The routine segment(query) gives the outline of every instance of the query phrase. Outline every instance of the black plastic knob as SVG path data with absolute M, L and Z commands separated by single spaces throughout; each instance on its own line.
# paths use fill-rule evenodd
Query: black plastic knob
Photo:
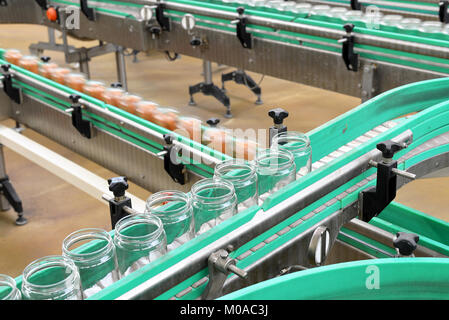
M 174 137 L 172 134 L 164 134 L 163 137 L 166 143 L 170 145 L 171 144 L 173 143 Z
M 159 35 L 161 33 L 162 29 L 160 27 L 156 26 L 153 26 L 149 28 L 149 30 L 152 34 Z
M 10 64 L 4 64 L 2 65 L 1 66 L 1 67 L 4 72 L 8 72 L 11 66 Z
M 237 12 L 239 15 L 243 15 L 243 14 L 245 10 L 245 8 L 243 7 L 239 7 L 237 8 Z
M 115 83 L 111 83 L 110 87 L 115 88 L 122 88 L 122 83 L 120 82 L 113 82 Z
M 120 177 L 116 177 L 108 179 L 109 189 L 109 190 L 113 192 L 115 198 L 116 197 L 121 197 L 125 195 L 125 190 L 127 190 L 129 186 L 127 182 L 127 177 L 121 176 Z
M 47 63 L 51 60 L 51 57 L 47 56 L 43 56 L 40 58 L 42 62 Z
M 354 28 L 354 24 L 350 23 L 346 23 L 343 27 L 347 33 L 351 33 L 352 32 Z
M 398 232 L 393 242 L 394 247 L 397 248 L 400 254 L 406 256 L 410 256 L 414 251 L 417 247 L 417 244 L 419 240 L 419 236 L 415 234 L 412 233 Z
M 76 94 L 73 94 L 69 96 L 69 97 L 72 102 L 72 103 L 76 104 L 78 103 L 80 98 L 82 97 Z
M 386 158 L 391 159 L 397 151 L 401 150 L 405 147 L 404 146 L 396 142 L 389 140 L 387 141 L 381 142 L 376 145 L 377 149 L 382 152 L 383 157 Z
M 209 126 L 214 127 L 216 127 L 220 121 L 220 119 L 216 118 L 211 118 L 206 121 L 206 122 Z
M 281 108 L 276 108 L 269 111 L 268 114 L 274 120 L 274 124 L 282 124 L 284 119 L 288 117 L 289 113 L 285 110 Z

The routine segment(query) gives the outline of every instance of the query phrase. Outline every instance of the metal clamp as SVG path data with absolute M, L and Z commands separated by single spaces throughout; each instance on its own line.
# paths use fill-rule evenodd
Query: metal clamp
M 285 110 L 281 108 L 276 108 L 269 111 L 268 114 L 272 119 L 273 117 L 274 125 L 275 126 L 270 127 L 269 130 L 269 144 L 271 147 L 273 137 L 277 134 L 282 132 L 286 132 L 288 127 L 283 124 L 284 119 L 288 117 L 289 113 Z
M 69 113 L 71 112 L 72 120 L 72 124 L 77 130 L 81 135 L 89 139 L 92 137 L 92 126 L 90 122 L 82 118 L 82 110 L 83 106 L 78 102 L 81 97 L 78 95 L 73 94 L 68 97 L 72 100 L 72 104 L 71 107 L 65 110 L 68 114 Z
M 9 98 L 18 104 L 21 104 L 23 99 L 22 93 L 22 89 L 13 87 L 12 81 L 13 75 L 13 74 L 9 72 L 9 70 L 11 66 L 10 64 L 5 64 L 0 67 L 3 71 L 2 83 L 4 91 Z
M 127 182 L 127 177 L 122 176 L 108 179 L 109 190 L 113 192 L 114 197 L 107 195 L 102 196 L 103 199 L 109 202 L 111 223 L 113 230 L 117 222 L 122 218 L 131 214 L 137 214 L 132 208 L 131 198 L 125 196 L 125 190 L 127 190 L 129 186 Z
M 86 16 L 88 20 L 93 21 L 95 21 L 96 16 L 95 15 L 95 11 L 93 8 L 89 8 L 87 2 L 87 0 L 80 0 L 80 6 L 81 10 L 85 16 Z
M 222 292 L 223 286 L 228 276 L 231 272 L 235 274 L 241 278 L 246 279 L 247 277 L 247 272 L 241 269 L 236 266 L 236 260 L 229 257 L 229 253 L 233 251 L 233 246 L 229 246 L 225 249 L 221 249 L 211 254 L 208 259 L 209 280 L 201 299 L 210 300 L 215 299 L 222 296 Z
M 167 144 L 164 148 L 164 150 L 158 155 L 162 155 L 164 160 L 164 169 L 174 181 L 182 185 L 186 183 L 188 179 L 187 172 L 185 165 L 179 160 L 180 154 L 182 151 L 178 145 L 173 144 L 173 136 L 169 134 L 165 134 L 164 139 Z
M 397 161 L 392 159 L 396 152 L 406 147 L 407 145 L 388 140 L 377 144 L 376 148 L 382 152 L 383 161 L 379 162 L 371 161 L 368 164 L 377 168 L 377 179 L 375 187 L 371 187 L 363 191 L 359 194 L 360 210 L 359 214 L 362 221 L 368 222 L 374 217 L 381 213 L 385 207 L 389 205 L 394 199 L 396 195 L 397 175 L 410 179 L 415 179 L 416 175 L 397 169 Z
M 164 16 L 164 4 L 160 3 L 157 3 L 156 6 L 155 11 L 156 19 L 158 22 L 160 26 L 163 31 L 170 31 L 171 29 L 170 19 L 169 18 Z
M 446 0 L 444 1 L 439 2 L 439 11 L 438 13 L 440 22 L 445 23 L 445 24 L 449 22 L 449 18 L 448 11 L 449 1 Z
M 348 70 L 356 72 L 358 69 L 358 64 L 359 62 L 358 57 L 359 55 L 354 52 L 354 48 L 355 38 L 353 34 L 354 24 L 348 23 L 343 26 L 347 33 L 342 39 L 338 40 L 339 43 L 342 43 L 342 57 Z
M 235 20 L 231 21 L 231 24 L 236 24 L 236 31 L 237 37 L 241 43 L 244 48 L 248 49 L 252 49 L 253 47 L 253 39 L 252 34 L 247 32 L 246 30 L 247 24 L 247 19 L 244 15 L 244 10 L 246 10 L 242 7 L 238 7 L 237 10 L 239 17 Z

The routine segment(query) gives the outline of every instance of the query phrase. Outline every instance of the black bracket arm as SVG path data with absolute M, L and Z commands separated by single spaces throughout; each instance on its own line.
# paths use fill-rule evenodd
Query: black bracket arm
M 86 17 L 91 21 L 95 21 L 95 11 L 93 8 L 89 8 L 87 2 L 87 0 L 80 0 L 80 6 L 81 10 Z
M 356 72 L 358 69 L 358 57 L 359 55 L 354 52 L 354 48 L 355 38 L 352 32 L 354 28 L 353 24 L 348 23 L 343 26 L 347 33 L 344 37 L 338 41 L 342 43 L 342 57 L 348 70 Z
M 350 6 L 352 10 L 361 10 L 361 5 L 358 0 L 350 0 Z
M 72 104 L 70 108 L 72 117 L 72 124 L 77 130 L 81 135 L 89 139 L 92 137 L 92 130 L 91 123 L 88 121 L 83 119 L 82 116 L 82 105 L 78 102 L 81 96 L 77 95 L 71 95 L 70 98 L 72 100 Z
M 170 20 L 169 18 L 164 16 L 164 6 L 162 3 L 158 3 L 155 9 L 156 19 L 158 22 L 163 31 L 171 31 Z
M 43 9 L 41 10 L 46 10 L 47 8 L 47 0 L 35 0 L 38 5 Z
M 236 24 L 236 31 L 237 37 L 241 43 L 244 48 L 248 49 L 252 49 L 253 47 L 253 39 L 252 34 L 247 32 L 246 30 L 247 24 L 247 19 L 244 15 L 244 10 L 246 10 L 242 7 L 238 7 L 237 10 L 239 16 L 236 20 L 231 22 L 232 23 Z
M 449 1 L 446 0 L 444 1 L 439 2 L 439 20 L 443 23 L 447 23 L 449 22 L 449 18 L 448 11 Z
M 3 71 L 2 75 L 3 75 L 2 83 L 3 85 L 3 89 L 7 96 L 12 100 L 18 104 L 22 104 L 22 92 L 21 88 L 16 88 L 13 86 L 12 79 L 13 75 L 9 72 L 9 70 L 11 66 L 9 64 L 5 64 L 0 67 Z
M 187 181 L 187 171 L 185 165 L 179 160 L 180 152 L 181 154 L 183 149 L 179 150 L 179 147 L 173 144 L 173 136 L 169 134 L 165 134 L 164 138 L 167 144 L 164 148 L 164 156 L 163 154 L 164 162 L 164 169 L 174 181 L 182 185 L 184 185 Z
M 392 159 L 394 154 L 405 147 L 402 145 L 393 141 L 389 140 L 377 144 L 377 149 L 381 151 L 383 156 L 383 160 L 376 164 L 377 170 L 377 176 L 376 187 L 371 187 L 363 191 L 359 194 L 360 204 L 360 219 L 367 222 L 382 212 L 394 199 L 396 195 L 397 185 L 397 161 Z
M 129 186 L 127 182 L 127 177 L 122 176 L 120 177 L 116 177 L 108 179 L 109 189 L 114 194 L 114 198 L 108 199 L 110 209 L 110 213 L 112 229 L 115 229 L 115 226 L 118 221 L 129 214 L 124 208 L 125 206 L 131 208 L 132 208 L 131 198 L 125 196 L 125 190 L 127 190 Z

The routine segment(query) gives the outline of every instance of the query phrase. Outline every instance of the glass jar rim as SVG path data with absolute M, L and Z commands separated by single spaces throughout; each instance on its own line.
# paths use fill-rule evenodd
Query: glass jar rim
M 115 228 L 115 241 L 125 241 L 135 243 L 147 242 L 151 242 L 159 238 L 164 231 L 163 224 L 160 218 L 155 215 L 151 214 L 136 214 L 132 215 L 129 215 L 122 218 L 116 223 Z M 120 232 L 133 225 L 140 224 L 145 224 L 149 224 L 156 225 L 157 229 L 150 233 L 142 236 L 129 236 L 123 234 Z
M 150 214 L 154 215 L 158 217 L 162 216 L 166 217 L 167 216 L 176 216 L 185 214 L 190 208 L 191 204 L 191 197 L 187 194 L 181 191 L 175 190 L 166 190 L 164 191 L 156 192 L 149 197 L 146 202 L 146 212 Z M 152 212 L 150 207 L 156 204 L 165 201 L 174 201 L 178 200 L 183 202 L 182 208 L 174 209 L 168 209 L 164 210 L 164 214 Z
M 71 233 L 63 241 L 63 254 L 67 256 L 73 260 L 86 262 L 89 261 L 94 260 L 101 256 L 105 255 L 114 249 L 113 244 L 112 238 L 109 233 L 102 229 L 96 228 L 84 228 Z M 77 253 L 70 249 L 71 246 L 81 241 L 90 239 L 91 240 L 102 240 L 107 241 L 106 245 L 92 252 L 84 253 Z
M 215 173 L 219 178 L 231 181 L 238 180 L 245 181 L 252 178 L 256 173 L 256 166 L 251 162 L 245 161 L 242 159 L 231 159 L 220 162 L 215 167 L 214 175 Z M 234 170 L 243 169 L 249 169 L 249 173 L 248 171 L 240 175 L 230 176 L 229 175 L 229 179 L 223 177 L 228 171 L 225 172 L 226 169 L 236 169 Z
M 19 290 L 17 287 L 17 285 L 15 279 L 9 276 L 4 274 L 0 274 L 0 286 L 10 287 L 12 289 L 11 290 L 6 296 L 1 299 L 4 300 L 9 300 L 15 296 L 17 294 Z
M 60 286 L 68 282 L 73 283 L 78 276 L 78 270 L 76 266 L 73 261 L 69 258 L 64 256 L 54 255 L 50 255 L 35 260 L 28 265 L 24 270 L 22 276 L 22 287 L 26 287 L 31 291 L 38 289 L 45 289 L 51 292 L 60 290 Z M 59 265 L 70 269 L 71 272 L 63 279 L 57 282 L 50 284 L 42 285 L 33 283 L 29 281 L 29 278 L 37 272 L 38 272 L 45 268 L 54 266 Z
M 304 133 L 296 131 L 289 131 L 285 132 L 281 132 L 272 137 L 272 147 L 278 145 L 278 140 L 284 139 L 289 140 L 287 139 L 291 139 L 295 141 L 299 141 L 304 142 L 304 146 L 300 148 L 297 149 L 300 150 L 305 150 L 310 147 L 310 140 L 308 136 Z
M 221 178 L 214 177 L 212 178 L 208 178 L 200 180 L 193 184 L 191 188 L 191 194 L 193 199 L 197 200 L 220 201 L 220 200 L 225 201 L 231 198 L 235 195 L 235 191 L 234 187 L 232 183 L 226 180 Z M 212 188 L 214 187 L 218 187 L 222 189 L 227 188 L 229 192 L 220 196 L 212 197 L 207 197 L 199 195 L 198 193 L 203 190 Z

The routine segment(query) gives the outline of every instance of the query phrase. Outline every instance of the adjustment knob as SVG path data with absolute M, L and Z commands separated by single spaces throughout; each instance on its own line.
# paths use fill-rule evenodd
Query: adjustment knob
M 120 82 L 113 82 L 115 83 L 111 83 L 110 87 L 115 88 L 122 88 L 122 83 Z
M 354 28 L 354 24 L 350 23 L 346 23 L 343 27 L 347 33 L 351 33 L 352 32 Z
M 197 37 L 193 37 L 190 42 L 190 45 L 195 46 L 193 47 L 200 46 L 202 43 L 201 39 Z
M 11 66 L 10 64 L 4 64 L 2 65 L 1 66 L 1 67 L 4 72 L 8 72 Z
M 152 34 L 157 35 L 159 35 L 161 32 L 162 31 L 160 27 L 156 26 L 153 26 L 149 28 L 149 30 Z
M 402 150 L 405 146 L 391 140 L 387 141 L 381 142 L 376 145 L 377 149 L 382 152 L 383 157 L 386 158 L 391 159 L 397 151 Z
M 56 8 L 52 6 L 48 7 L 46 14 L 48 20 L 54 22 L 58 20 L 58 12 Z
M 113 192 L 115 198 L 120 197 L 121 197 L 125 195 L 125 190 L 127 190 L 129 186 L 127 182 L 127 177 L 121 176 L 120 177 L 116 177 L 108 179 L 109 189 L 109 190 Z
M 42 56 L 40 59 L 42 62 L 47 63 L 51 60 L 51 57 L 47 56 Z
M 394 247 L 398 249 L 399 253 L 404 256 L 410 256 L 414 251 L 417 247 L 417 244 L 419 240 L 419 236 L 413 233 L 397 232 L 396 236 L 393 241 L 393 243 Z
M 288 117 L 289 113 L 285 110 L 281 108 L 276 108 L 269 111 L 268 114 L 274 120 L 274 124 L 282 124 L 284 119 Z
M 69 97 L 72 102 L 72 103 L 76 104 L 78 103 L 80 98 L 82 97 L 76 94 L 73 94 L 69 96 Z
M 173 143 L 174 137 L 172 134 L 164 134 L 163 137 L 166 143 L 170 145 L 171 144 Z
M 220 121 L 220 119 L 216 118 L 211 118 L 207 120 L 206 123 L 210 125 L 212 127 L 216 127 Z
M 239 15 L 243 15 L 243 14 L 245 10 L 245 8 L 243 7 L 239 7 L 237 8 L 237 12 Z

